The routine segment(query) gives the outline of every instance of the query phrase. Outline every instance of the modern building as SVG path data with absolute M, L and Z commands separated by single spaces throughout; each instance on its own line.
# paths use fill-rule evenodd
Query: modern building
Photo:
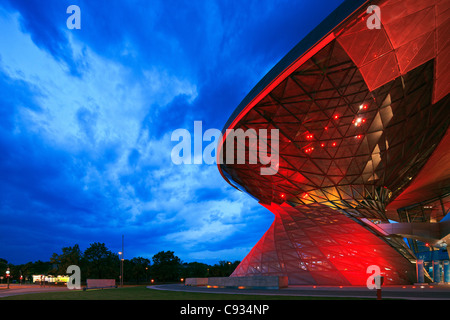
M 449 96 L 450 86 L 450 0 L 392 0 L 366 1 L 348 0 L 341 5 L 288 53 L 254 88 L 236 109 L 224 127 L 218 155 L 228 160 L 219 162 L 219 170 L 226 181 L 236 188 L 250 195 L 275 215 L 273 223 L 236 269 L 232 276 L 288 276 L 289 284 L 338 285 L 366 285 L 368 266 L 379 266 L 385 284 L 408 284 L 418 282 L 449 282 L 448 256 L 450 225 L 450 100 Z M 278 161 L 271 174 L 260 174 L 266 164 L 234 161 L 229 162 L 227 152 L 234 151 L 230 158 L 235 160 L 239 151 L 244 151 L 247 159 L 254 153 L 262 152 L 256 136 L 262 129 L 278 133 L 277 143 L 267 146 L 271 154 L 278 154 Z M 241 128 L 249 138 L 239 141 L 228 133 Z

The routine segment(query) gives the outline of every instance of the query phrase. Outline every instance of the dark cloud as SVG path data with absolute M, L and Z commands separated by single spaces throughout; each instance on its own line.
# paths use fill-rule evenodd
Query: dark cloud
M 52 0 L 43 2 L 38 0 L 6 0 L 4 5 L 11 9 L 19 12 L 21 17 L 20 21 L 23 31 L 28 32 L 37 46 L 46 50 L 56 58 L 66 64 L 71 74 L 75 76 L 80 76 L 84 67 L 82 61 L 73 57 L 69 42 L 64 31 L 66 27 L 66 21 L 69 16 L 66 12 L 67 7 L 71 4 L 72 1 L 58 1 Z
M 69 71 L 68 75 L 90 83 L 86 73 L 92 66 L 87 58 L 91 51 L 112 65 L 122 65 L 130 75 L 120 85 L 126 100 L 135 98 L 135 92 L 125 91 L 134 86 L 150 87 L 156 83 L 148 83 L 148 71 L 154 70 L 163 77 L 161 92 L 170 97 L 152 97 L 142 102 L 143 115 L 138 127 L 143 142 L 133 141 L 122 128 L 101 131 L 102 109 L 116 126 L 136 115 L 108 113 L 109 97 L 105 97 L 104 104 L 70 106 L 75 112 L 64 114 L 62 127 L 72 124 L 73 140 L 82 141 L 81 148 L 49 142 L 46 123 L 34 126 L 28 116 L 44 114 L 50 106 L 42 104 L 47 94 L 52 94 L 55 89 L 48 84 L 32 81 L 36 75 L 17 77 L 0 68 L 0 217 L 0 257 L 17 264 L 39 259 L 48 260 L 52 253 L 78 242 L 83 250 L 92 242 L 103 242 L 114 251 L 120 251 L 122 233 L 124 234 L 128 257 L 143 255 L 150 256 L 161 250 L 173 250 L 185 261 L 197 251 L 213 253 L 239 251 L 240 259 L 245 249 L 254 245 L 273 220 L 273 215 L 250 198 L 243 198 L 221 178 L 215 166 L 175 166 L 170 163 L 170 141 L 163 140 L 175 129 L 186 128 L 192 132 L 194 121 L 202 121 L 204 131 L 210 128 L 221 129 L 234 109 L 252 88 L 293 46 L 338 5 L 340 1 L 309 2 L 260 0 L 240 1 L 191 1 L 169 0 L 153 1 L 5 0 L 0 5 L 7 12 L 18 13 L 21 29 L 29 35 L 36 46 L 47 52 Z M 213 241 L 178 242 L 173 240 L 179 234 L 188 238 L 197 232 L 205 232 L 208 222 L 217 225 L 230 234 Z M 81 7 L 81 30 L 68 30 L 66 8 L 73 3 Z M 79 46 L 78 51 L 71 48 L 75 41 Z M 5 66 L 0 51 L 0 67 Z M 229 203 L 243 205 L 228 208 Z M 214 211 L 209 212 L 209 205 L 214 206 Z

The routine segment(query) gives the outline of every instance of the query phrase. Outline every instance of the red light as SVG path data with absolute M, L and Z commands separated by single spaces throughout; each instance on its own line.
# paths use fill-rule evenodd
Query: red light
M 273 241 L 267 242 L 267 239 L 263 238 L 260 241 L 255 247 L 259 254 L 250 253 L 248 257 L 249 265 L 254 263 L 258 266 L 261 266 L 261 254 L 258 252 L 270 252 L 274 249 L 276 241 L 287 236 L 292 236 L 295 234 L 296 239 L 300 244 L 303 238 L 305 240 L 309 240 L 306 234 L 303 236 L 299 235 L 304 232 L 297 233 L 297 231 L 308 229 L 308 225 L 303 225 L 303 223 L 297 223 L 296 226 L 298 229 L 294 228 L 281 232 L 274 231 L 283 223 L 292 223 L 292 216 L 286 212 L 286 208 L 279 204 L 271 203 L 272 204 L 265 206 L 277 216 L 277 222 L 271 225 L 268 233 L 273 234 Z M 342 278 L 347 277 L 353 281 L 355 281 L 355 285 L 362 286 L 366 286 L 367 277 L 366 268 L 356 269 L 349 273 L 344 271 L 344 267 L 340 271 L 342 274 Z M 325 261 L 333 261 L 335 253 L 338 257 L 340 250 L 346 250 L 347 244 L 354 254 L 367 250 L 367 246 L 357 244 L 359 243 L 351 244 L 343 243 L 342 246 L 336 247 L 331 254 L 331 251 L 327 258 L 323 257 Z M 376 255 L 365 260 L 365 255 L 359 257 L 361 265 L 368 263 L 381 264 L 386 263 L 386 258 L 382 252 L 377 249 L 377 253 Z M 337 219 L 335 224 L 336 230 L 334 228 L 329 231 L 329 236 L 341 234 L 340 226 L 344 226 L 349 223 L 345 221 L 341 222 L 338 218 L 337 213 L 335 216 L 331 213 L 330 219 Z M 333 278 L 329 278 L 326 283 L 310 286 L 310 288 L 318 287 L 322 285 L 332 286 L 346 288 L 341 282 L 341 277 L 335 277 Z M 364 233 L 358 235 L 358 237 L 366 243 L 372 243 L 371 239 L 375 239 L 376 236 L 369 231 L 361 228 Z M 353 258 L 344 255 L 338 259 L 344 264 L 349 264 L 354 263 Z M 304 190 L 300 190 L 299 196 L 299 200 L 309 200 L 303 203 L 307 203 L 312 201 L 314 196 L 309 195 L 310 199 L 303 199 L 301 198 L 307 194 Z M 285 259 L 289 258 L 280 253 L 278 263 L 285 263 Z M 286 253 L 291 252 L 297 254 L 297 247 L 291 246 Z M 312 208 L 308 211 L 315 214 L 310 217 L 316 217 L 319 212 Z M 324 209 L 323 213 L 327 213 L 328 218 L 328 211 L 332 212 L 331 209 Z M 240 276 L 249 275 L 243 271 L 243 272 L 236 275 Z M 385 275 L 385 283 L 389 276 Z M 393 267 L 389 262 L 386 266 Z M 331 141 L 326 143 L 327 145 L 331 145 Z M 386 248 L 390 248 L 386 244 Z
M 313 134 L 309 134 L 305 137 L 308 139 L 312 139 L 313 138 Z
M 328 130 L 328 127 L 323 128 L 326 130 Z
M 357 139 L 361 139 L 362 137 L 362 135 L 357 135 L 356 137 Z
M 308 195 L 310 194 L 306 193 L 301 197 L 304 199 L 308 198 L 310 196 Z
M 360 118 L 356 118 L 358 119 L 355 119 L 351 122 L 354 124 L 356 125 L 354 126 L 360 126 L 361 122 L 365 122 L 367 120 Z
M 335 115 L 334 118 L 336 120 L 340 117 L 337 115 Z
M 285 196 L 285 194 L 281 194 L 281 197 L 284 198 Z
M 333 142 L 332 145 L 334 148 L 336 146 L 336 142 Z
M 321 143 L 321 147 L 324 147 L 326 145 L 323 143 Z

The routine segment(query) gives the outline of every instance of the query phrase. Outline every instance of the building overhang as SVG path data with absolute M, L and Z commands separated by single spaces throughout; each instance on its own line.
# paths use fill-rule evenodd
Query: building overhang
M 386 220 L 395 218 L 395 210 L 419 199 L 438 194 L 448 186 L 449 151 L 445 146 L 448 141 L 449 113 L 448 109 L 450 84 L 447 74 L 449 48 L 444 30 L 449 26 L 448 12 L 441 1 L 417 3 L 413 1 L 346 1 L 292 50 L 261 80 L 236 109 L 224 127 L 217 154 L 218 160 L 223 159 L 228 130 L 272 128 L 280 131 L 280 160 L 278 173 L 271 177 L 260 177 L 255 172 L 262 166 L 247 166 L 218 162 L 218 168 L 225 180 L 238 189 L 248 193 L 263 203 L 284 202 L 294 205 L 304 205 L 320 202 L 353 216 Z M 366 10 L 369 5 L 378 5 L 382 13 L 380 29 L 369 29 L 367 23 L 370 16 Z

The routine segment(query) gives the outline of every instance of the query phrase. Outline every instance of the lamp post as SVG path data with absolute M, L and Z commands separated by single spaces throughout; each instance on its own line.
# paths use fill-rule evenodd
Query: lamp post
M 6 271 L 7 285 L 7 289 L 11 288 L 10 287 L 9 285 L 10 281 L 9 282 L 10 274 L 10 268 L 8 267 Z
M 124 251 L 124 235 L 122 235 L 122 250 L 123 251 L 119 252 L 120 264 L 120 277 L 119 275 L 120 282 L 120 286 L 123 287 L 123 265 L 124 259 L 123 255 Z M 120 257 L 121 255 L 121 259 Z
M 145 273 L 146 277 L 145 275 L 146 279 L 146 283 L 148 283 L 148 267 L 145 267 L 145 271 L 146 269 Z
M 121 258 L 122 270 L 121 278 L 122 284 L 121 282 L 121 287 L 123 287 L 123 283 L 124 279 L 123 280 L 124 267 L 123 262 L 124 264 L 124 235 L 122 235 L 122 260 Z
M 119 284 L 120 287 L 123 287 L 123 252 L 119 252 L 120 266 Z

